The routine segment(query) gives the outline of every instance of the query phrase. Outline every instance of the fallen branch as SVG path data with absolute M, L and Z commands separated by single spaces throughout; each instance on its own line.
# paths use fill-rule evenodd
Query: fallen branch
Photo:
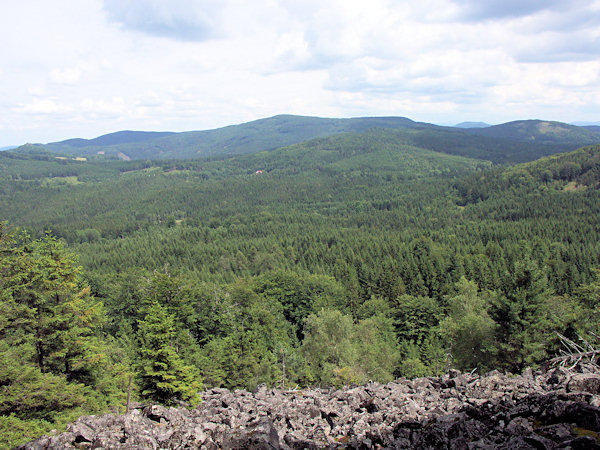
M 549 360 L 550 364 L 554 365 L 558 364 L 559 366 L 564 368 L 568 364 L 572 364 L 566 370 L 570 370 L 583 362 L 587 365 L 591 365 L 593 369 L 598 370 L 600 367 L 598 363 L 598 358 L 600 355 L 600 349 L 597 349 L 584 339 L 579 336 L 578 335 L 581 345 L 566 337 L 557 332 L 558 337 L 565 348 L 562 352 L 562 355 Z

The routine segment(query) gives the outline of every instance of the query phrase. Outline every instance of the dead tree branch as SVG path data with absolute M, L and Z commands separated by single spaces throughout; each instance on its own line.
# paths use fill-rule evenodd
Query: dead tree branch
M 599 364 L 600 350 L 596 348 L 591 344 L 580 336 L 578 336 L 580 343 L 578 343 L 566 337 L 559 333 L 556 333 L 560 340 L 564 348 L 561 352 L 561 355 L 549 360 L 550 364 L 559 366 L 568 370 L 571 370 L 578 365 L 591 366 L 586 368 L 596 371 L 600 368 Z

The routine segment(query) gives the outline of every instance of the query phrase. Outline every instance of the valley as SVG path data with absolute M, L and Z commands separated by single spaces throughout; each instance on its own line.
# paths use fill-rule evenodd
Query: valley
M 157 134 L 129 132 L 96 139 L 27 146 L 0 152 L 0 198 L 3 320 L 0 324 L 3 365 L 2 430 L 16 444 L 85 414 L 124 406 L 130 376 L 134 399 L 168 404 L 198 401 L 202 388 L 255 389 L 258 385 L 341 386 L 373 380 L 384 384 L 400 377 L 442 376 L 447 367 L 482 373 L 495 369 L 511 373 L 538 366 L 561 350 L 558 334 L 595 340 L 600 298 L 600 134 L 586 128 L 540 121 L 521 121 L 493 127 L 458 129 L 414 122 L 405 118 L 327 119 L 277 115 L 261 121 L 202 132 Z M 133 160 L 117 160 L 119 151 Z

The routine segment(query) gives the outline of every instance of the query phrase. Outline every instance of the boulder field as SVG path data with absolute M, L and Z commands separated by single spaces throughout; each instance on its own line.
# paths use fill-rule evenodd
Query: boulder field
M 411 380 L 401 379 L 386 384 L 372 383 L 338 390 L 317 388 L 288 390 L 270 389 L 262 385 L 254 392 L 215 388 L 204 391 L 202 404 L 194 409 L 147 405 L 121 415 L 113 414 L 82 417 L 68 426 L 66 432 L 41 438 L 20 447 L 24 449 L 102 448 L 107 449 L 174 449 L 195 448 L 218 449 L 314 449 L 320 448 L 477 449 L 600 449 L 600 373 L 587 371 L 583 373 L 556 368 L 545 372 L 525 371 L 522 375 L 512 376 L 494 372 L 485 375 L 465 374 L 453 371 L 441 377 L 428 377 Z

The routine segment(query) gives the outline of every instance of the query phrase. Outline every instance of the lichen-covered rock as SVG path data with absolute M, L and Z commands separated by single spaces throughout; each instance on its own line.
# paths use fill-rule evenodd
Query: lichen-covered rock
M 561 368 L 547 373 L 527 371 L 521 376 L 509 376 L 496 372 L 481 376 L 453 371 L 444 377 L 430 377 L 413 380 L 400 379 L 385 385 L 374 383 L 342 390 L 312 389 L 285 391 L 270 389 L 263 385 L 254 393 L 243 390 L 230 391 L 218 388 L 205 390 L 202 403 L 197 409 L 171 408 L 155 405 L 133 410 L 127 414 L 82 417 L 68 427 L 65 433 L 41 438 L 21 447 L 25 449 L 84 448 L 129 449 L 204 448 L 208 449 L 235 448 L 270 449 L 342 448 L 497 449 L 557 449 L 561 448 L 600 449 L 600 398 L 596 385 L 599 374 L 581 374 L 571 375 Z

